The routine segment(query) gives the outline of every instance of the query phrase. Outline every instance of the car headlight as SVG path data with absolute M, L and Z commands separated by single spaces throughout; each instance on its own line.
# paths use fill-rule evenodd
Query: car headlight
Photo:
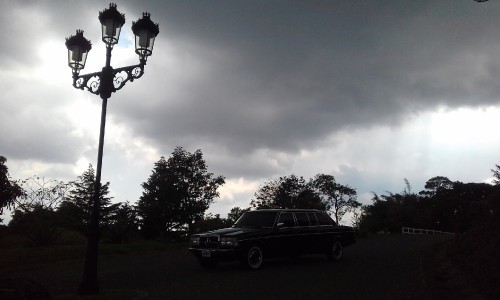
M 195 246 L 199 246 L 200 244 L 200 237 L 198 236 L 192 236 L 190 240 L 191 245 Z
M 238 246 L 238 242 L 237 238 L 231 237 L 222 237 L 220 240 L 220 245 L 223 246 L 230 247 L 234 247 Z

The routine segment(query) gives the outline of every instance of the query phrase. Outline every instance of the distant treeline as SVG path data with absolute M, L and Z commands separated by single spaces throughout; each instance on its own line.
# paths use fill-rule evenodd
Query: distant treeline
M 446 177 L 438 176 L 430 179 L 425 185 L 425 189 L 417 194 L 411 191 L 411 187 L 407 181 L 407 188 L 401 193 L 390 193 L 380 196 L 375 193 L 371 204 L 364 206 L 358 226 L 361 231 L 377 233 L 384 232 L 400 232 L 402 227 L 411 227 L 425 229 L 431 229 L 457 233 L 461 233 L 473 228 L 492 218 L 498 218 L 500 202 L 500 188 L 499 184 L 452 182 Z
M 400 232 L 402 227 L 412 227 L 461 233 L 472 228 L 488 219 L 498 217 L 500 198 L 500 165 L 493 170 L 494 184 L 453 182 L 446 177 L 438 176 L 428 180 L 423 191 L 414 193 L 409 182 L 405 179 L 406 187 L 402 193 L 374 194 L 372 204 L 362 205 L 358 202 L 355 188 L 336 182 L 333 175 L 319 174 L 307 180 L 294 174 L 267 181 L 256 191 L 247 208 L 233 207 L 226 218 L 205 213 L 219 195 L 218 188 L 225 183 L 225 178 L 208 172 L 201 150 L 190 153 L 178 146 L 168 159 L 162 158 L 156 163 L 148 180 L 142 184 L 143 194 L 135 204 L 124 202 L 112 202 L 109 196 L 109 182 L 102 185 L 99 199 L 101 238 L 111 242 L 124 242 L 132 238 L 165 239 L 176 239 L 185 237 L 192 233 L 230 226 L 247 210 L 265 208 L 312 208 L 328 211 L 339 224 L 345 214 L 351 215 L 352 225 L 362 232 L 381 233 Z M 68 231 L 84 236 L 90 219 L 95 178 L 92 165 L 74 181 L 65 182 L 34 176 L 24 180 L 12 180 L 9 176 L 5 157 L 0 156 L 0 210 L 9 207 L 12 211 L 12 221 L 1 230 L 24 236 L 31 244 L 39 245 L 68 242 Z

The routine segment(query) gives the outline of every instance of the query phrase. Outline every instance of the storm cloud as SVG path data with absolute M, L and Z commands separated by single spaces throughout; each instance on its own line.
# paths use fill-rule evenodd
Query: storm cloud
M 478 127 L 494 136 L 495 118 L 484 117 L 498 114 L 500 66 L 499 2 L 477 3 L 471 0 L 422 1 L 120 1 L 117 8 L 127 16 L 120 43 L 113 51 L 112 65 L 118 67 L 137 63 L 130 26 L 146 10 L 160 26 L 160 32 L 142 78 L 127 85 L 110 98 L 103 172 L 120 201 L 135 201 L 140 194 L 140 183 L 145 181 L 156 160 L 171 153 L 177 145 L 192 151 L 202 149 L 211 171 L 227 177 L 231 187 L 216 206 L 222 212 L 232 205 L 247 206 L 253 188 L 268 179 L 293 173 L 309 177 L 319 172 L 330 173 L 362 194 L 391 190 L 407 177 L 421 187 L 431 176 L 444 175 L 453 180 L 484 181 L 491 175 L 487 172 L 498 160 L 499 143 L 478 141 L 460 144 L 461 152 L 454 153 L 435 140 L 439 118 L 464 109 L 491 121 Z M 95 161 L 100 103 L 99 97 L 71 88 L 71 71 L 66 66 L 64 38 L 83 28 L 93 45 L 84 73 L 98 71 L 105 61 L 97 14 L 108 6 L 100 1 L 86 1 L 85 5 L 70 1 L 3 1 L 0 14 L 4 28 L 0 35 L 3 41 L 0 52 L 1 75 L 0 153 L 9 159 L 9 168 L 18 175 L 37 172 L 33 163 L 43 164 L 47 176 L 51 176 L 52 165 L 69 178 L 81 174 L 86 163 Z M 46 45 L 53 46 L 52 56 L 47 57 Z M 451 159 L 462 161 L 458 166 Z

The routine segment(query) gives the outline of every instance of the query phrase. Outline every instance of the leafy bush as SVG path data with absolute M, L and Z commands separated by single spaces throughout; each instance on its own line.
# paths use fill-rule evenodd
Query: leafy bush
M 22 211 L 18 210 L 14 211 L 13 217 L 9 225 L 14 233 L 17 233 L 25 236 L 28 240 L 30 246 L 45 246 L 54 244 L 60 240 L 61 236 L 61 230 L 57 225 L 57 214 L 51 209 L 45 208 L 41 206 L 37 206 L 31 211 Z

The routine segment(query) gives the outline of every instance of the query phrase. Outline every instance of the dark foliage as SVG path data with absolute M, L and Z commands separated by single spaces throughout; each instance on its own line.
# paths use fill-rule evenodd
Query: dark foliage
M 134 207 L 127 203 L 120 203 L 113 211 L 110 217 L 110 223 L 105 233 L 105 237 L 108 241 L 118 243 L 123 243 L 128 241 L 132 237 L 136 235 L 138 231 L 138 219 L 137 212 Z
M 303 208 L 325 210 L 333 214 L 336 222 L 339 223 L 345 213 L 350 212 L 362 205 L 357 200 L 357 195 L 356 190 L 346 185 L 338 184 L 333 175 L 319 174 L 307 181 L 302 177 L 298 177 L 294 174 L 269 181 L 262 186 L 255 194 L 250 204 L 253 208 L 286 208 L 290 209 L 299 208 Z
M 498 229 L 500 225 L 500 188 L 498 184 L 500 167 L 496 164 L 496 169 L 492 171 L 494 175 L 494 185 L 482 183 L 471 183 L 451 182 L 448 178 L 441 176 L 431 178 L 425 186 L 425 190 L 416 195 L 406 191 L 400 194 L 392 194 L 380 196 L 374 194 L 372 205 L 364 206 L 364 212 L 360 224 L 361 230 L 368 232 L 400 232 L 402 226 L 430 229 L 452 232 L 456 233 L 456 239 L 448 246 L 447 255 L 463 273 L 468 282 L 472 282 L 475 288 L 488 299 L 500 299 L 500 289 L 498 285 L 498 279 L 500 275 L 500 260 L 498 256 L 500 249 L 500 233 Z
M 31 211 L 36 207 L 41 207 L 54 210 L 59 206 L 61 202 L 65 200 L 71 187 L 71 183 L 64 182 L 59 180 L 45 178 L 35 175 L 20 182 L 24 191 L 24 195 L 16 200 L 15 206 L 16 210 L 27 211 Z
M 493 184 L 497 186 L 500 186 L 500 165 L 496 164 L 494 169 L 491 170 L 493 174 L 494 179 L 493 180 Z
M 235 223 L 240 217 L 243 213 L 250 210 L 250 208 L 247 208 L 233 207 L 228 214 L 227 219 L 228 221 L 231 225 Z
M 489 197 L 495 190 L 494 186 L 483 183 L 471 183 L 451 182 L 445 177 L 439 176 L 429 180 L 426 185 L 426 190 L 417 194 L 406 192 L 379 196 L 374 193 L 373 203 L 364 207 L 364 212 L 360 224 L 361 229 L 370 232 L 400 232 L 401 227 L 409 227 L 431 229 L 452 232 L 463 232 L 476 226 L 489 216 L 492 203 L 488 201 Z
M 336 222 L 338 225 L 340 221 L 345 214 L 345 213 L 354 211 L 357 208 L 361 206 L 361 203 L 357 201 L 357 194 L 355 189 L 348 186 L 337 183 L 333 175 L 319 174 L 310 182 L 315 188 L 316 193 L 320 196 L 325 207 L 329 212 L 333 213 Z
M 425 190 L 418 193 L 422 196 L 430 197 L 434 197 L 437 193 L 440 193 L 453 188 L 453 182 L 446 177 L 442 176 L 437 176 L 432 178 L 427 181 L 425 186 Z
M 12 219 L 9 224 L 9 228 L 15 233 L 23 235 L 28 238 L 30 246 L 44 246 L 51 245 L 60 241 L 61 235 L 61 230 L 58 225 L 58 216 L 54 210 L 41 206 L 37 206 L 29 211 L 15 210 L 12 216 Z
M 254 197 L 251 201 L 250 205 L 255 208 L 287 208 L 291 209 L 298 208 L 307 208 L 324 210 L 326 206 L 321 200 L 320 196 L 314 191 L 314 187 L 303 178 L 292 174 L 293 175 L 281 177 L 278 179 L 267 182 L 255 193 Z
M 193 232 L 195 223 L 203 219 L 204 213 L 219 194 L 217 190 L 225 181 L 223 176 L 216 176 L 208 172 L 201 150 L 190 153 L 178 146 L 167 161 L 163 156 L 156 164 L 147 182 L 142 184 L 144 191 L 137 205 L 137 210 L 141 223 L 141 231 L 146 238 L 164 237 L 175 231 L 184 231 Z
M 232 226 L 233 222 L 232 222 L 228 219 L 221 218 L 219 214 L 208 214 L 201 220 L 196 223 L 196 232 L 204 232 L 218 229 L 225 228 Z
M 60 205 L 57 211 L 63 226 L 72 229 L 85 233 L 90 220 L 92 205 L 92 199 L 94 194 L 95 178 L 95 173 L 91 164 L 88 168 L 81 176 L 78 176 L 76 181 L 71 182 L 71 189 L 67 197 Z M 100 224 L 101 229 L 107 228 L 112 221 L 111 218 L 120 204 L 115 204 L 111 203 L 111 198 L 106 196 L 109 192 L 109 182 L 101 186 L 100 197 Z
M 8 172 L 8 168 L 5 163 L 8 162 L 6 158 L 0 155 L 0 215 L 2 214 L 5 207 L 9 208 L 14 205 L 15 199 L 24 195 L 24 192 L 20 185 L 15 181 L 11 180 Z M 0 219 L 0 223 L 3 221 Z

